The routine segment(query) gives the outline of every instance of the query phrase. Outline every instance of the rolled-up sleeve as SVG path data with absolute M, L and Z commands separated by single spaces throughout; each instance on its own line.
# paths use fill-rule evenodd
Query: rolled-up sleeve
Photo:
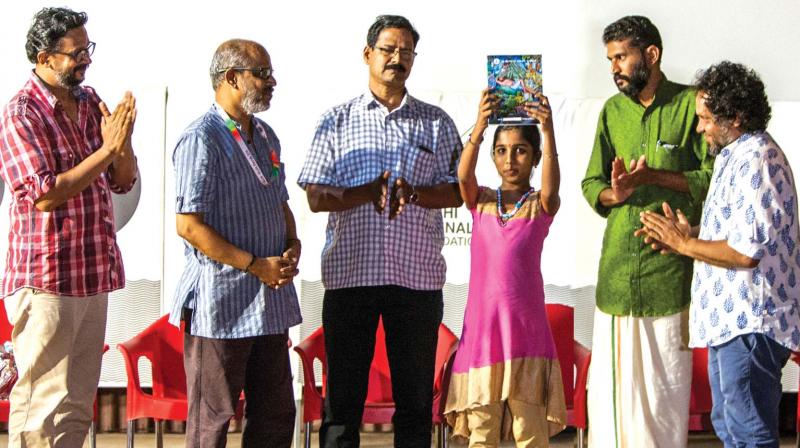
M 713 170 L 714 162 L 714 158 L 708 153 L 707 144 L 702 134 L 694 132 L 691 139 L 692 150 L 696 157 L 700 162 L 700 168 L 696 170 L 684 171 L 692 200 L 698 204 L 705 200 L 708 190 Z M 696 119 L 692 126 L 696 129 Z
M 176 202 L 175 207 L 176 213 L 206 213 L 215 202 L 218 175 L 216 168 L 217 163 L 216 153 L 212 151 L 208 143 L 199 134 L 189 134 L 183 136 L 178 143 L 173 154 L 173 161 L 175 170 L 176 194 Z
M 583 195 L 591 207 L 601 216 L 606 217 L 610 214 L 610 209 L 602 205 L 599 197 L 601 192 L 605 189 L 610 187 L 611 166 L 614 156 L 614 151 L 607 137 L 608 130 L 607 129 L 604 113 L 601 112 L 598 122 L 597 130 L 592 150 L 592 152 L 586 172 L 581 184 Z
M 3 118 L 2 129 L 2 175 L 16 199 L 33 203 L 46 193 L 55 185 L 57 173 L 56 169 L 55 150 L 44 126 L 34 118 L 23 115 L 12 114 Z

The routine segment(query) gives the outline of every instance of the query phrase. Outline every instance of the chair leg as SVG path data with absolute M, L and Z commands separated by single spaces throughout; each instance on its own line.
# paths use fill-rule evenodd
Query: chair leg
M 163 448 L 163 433 L 164 421 L 162 420 L 156 420 L 155 422 L 156 440 L 156 448 Z
M 584 434 L 585 430 L 582 428 L 577 428 L 577 448 L 584 448 Z
M 96 448 L 96 424 L 94 420 L 90 423 L 89 434 L 89 436 L 90 448 Z
M 134 448 L 134 438 L 135 424 L 135 420 L 130 420 L 128 421 L 127 430 L 127 448 Z
M 305 422 L 304 443 L 304 447 L 307 448 L 311 448 L 311 434 L 312 426 L 311 422 L 307 422 L 306 424 Z
M 449 435 L 450 428 L 446 423 L 442 423 L 442 430 L 443 444 L 443 448 L 449 448 L 449 444 L 450 434 Z

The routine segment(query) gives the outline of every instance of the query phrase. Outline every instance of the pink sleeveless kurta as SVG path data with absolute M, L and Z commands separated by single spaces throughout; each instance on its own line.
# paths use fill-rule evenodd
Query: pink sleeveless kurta
M 453 367 L 445 413 L 455 435 L 469 437 L 465 410 L 493 403 L 516 400 L 543 406 L 550 424 L 545 438 L 562 430 L 566 423 L 566 412 L 560 368 L 544 305 L 544 287 L 540 266 L 543 243 L 553 219 L 541 209 L 539 192 L 531 194 L 519 211 L 502 226 L 497 219 L 496 190 L 481 187 L 476 208 L 470 211 L 473 216 L 470 283 L 461 338 Z M 504 438 L 510 438 L 511 420 L 506 406 L 503 428 Z

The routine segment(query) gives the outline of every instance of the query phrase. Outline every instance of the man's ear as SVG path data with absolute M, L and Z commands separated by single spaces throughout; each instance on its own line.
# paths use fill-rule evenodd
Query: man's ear
M 42 50 L 37 53 L 36 58 L 38 64 L 41 65 L 45 65 L 49 57 L 49 55 L 46 51 Z
M 232 88 L 237 88 L 236 70 L 229 69 L 224 73 L 225 82 L 229 84 Z
M 369 45 L 368 45 L 364 47 L 363 53 L 363 57 L 364 63 L 368 65 L 369 63 L 369 57 L 371 53 L 372 49 Z
M 643 51 L 645 59 L 649 66 L 653 66 L 660 61 L 661 51 L 658 47 L 654 45 L 650 45 Z

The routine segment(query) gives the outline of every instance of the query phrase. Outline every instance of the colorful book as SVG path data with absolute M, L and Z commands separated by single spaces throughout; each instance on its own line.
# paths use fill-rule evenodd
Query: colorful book
M 488 86 L 500 100 L 499 108 L 489 119 L 489 124 L 535 124 L 539 121 L 528 117 L 524 109 L 524 103 L 537 101 L 535 95 L 542 92 L 542 72 L 541 55 L 487 55 Z

